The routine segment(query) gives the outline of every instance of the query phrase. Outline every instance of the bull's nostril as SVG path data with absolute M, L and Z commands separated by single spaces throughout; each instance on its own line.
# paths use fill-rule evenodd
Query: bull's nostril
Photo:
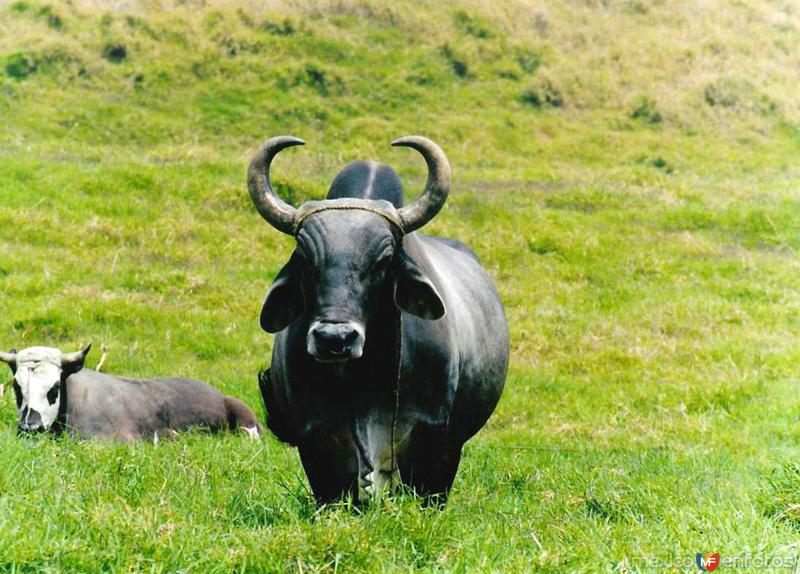
M 334 333 L 323 331 L 315 331 L 315 337 L 317 342 L 329 349 L 338 349 L 343 347 L 345 343 L 345 338 L 339 333 Z
M 27 431 L 33 431 L 39 429 L 42 425 L 42 421 L 40 413 L 34 409 L 30 409 L 26 407 L 19 425 L 22 428 Z
M 320 323 L 313 329 L 312 334 L 317 348 L 324 354 L 332 356 L 343 356 L 350 352 L 353 346 L 357 342 L 359 335 L 357 329 L 346 323 Z

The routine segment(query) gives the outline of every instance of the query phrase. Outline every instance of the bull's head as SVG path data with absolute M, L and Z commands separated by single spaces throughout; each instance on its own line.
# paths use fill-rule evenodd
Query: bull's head
M 58 349 L 46 347 L 30 347 L 18 352 L 12 350 L 10 353 L 0 352 L 0 361 L 7 363 L 14 374 L 13 385 L 18 413 L 18 430 L 26 433 L 41 432 L 49 430 L 58 417 L 63 395 L 62 389 L 67 377 L 83 368 L 85 358 L 91 348 L 91 344 L 82 350 L 72 353 L 63 353 Z
M 433 141 L 420 136 L 411 136 L 395 140 L 392 145 L 410 147 L 421 153 L 428 165 L 428 179 L 423 193 L 410 205 L 397 208 L 388 201 L 347 197 L 307 202 L 297 209 L 280 200 L 271 187 L 269 173 L 271 161 L 281 149 L 305 143 L 297 138 L 285 136 L 270 139 L 263 144 L 250 163 L 248 181 L 251 198 L 262 217 L 275 228 L 296 238 L 296 248 L 289 261 L 280 271 L 268 292 L 261 314 L 261 327 L 270 334 L 282 330 L 302 316 L 308 317 L 307 352 L 317 360 L 329 362 L 356 359 L 362 355 L 367 336 L 368 318 L 378 316 L 388 304 L 425 319 L 438 319 L 445 314 L 444 304 L 434 285 L 419 266 L 403 251 L 403 236 L 422 227 L 438 213 L 447 199 L 450 185 L 450 166 L 445 154 Z

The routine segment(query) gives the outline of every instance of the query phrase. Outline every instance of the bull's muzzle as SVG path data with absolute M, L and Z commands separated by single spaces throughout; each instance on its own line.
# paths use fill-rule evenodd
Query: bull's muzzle
M 41 416 L 39 412 L 35 410 L 26 408 L 18 423 L 18 433 L 27 434 L 31 434 L 41 432 L 45 430 Z
M 310 355 L 322 362 L 336 362 L 345 361 L 361 357 L 365 339 L 363 326 L 351 321 L 338 322 L 332 321 L 315 321 L 309 328 L 307 339 L 307 350 Z

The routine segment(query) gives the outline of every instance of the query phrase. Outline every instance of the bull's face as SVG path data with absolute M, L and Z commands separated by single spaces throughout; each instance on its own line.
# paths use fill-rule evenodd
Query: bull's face
M 277 332 L 303 315 L 309 320 L 306 341 L 308 354 L 322 362 L 345 361 L 362 357 L 371 318 L 384 317 L 387 305 L 395 305 L 402 310 L 427 319 L 439 319 L 445 312 L 442 300 L 432 282 L 403 250 L 401 232 L 382 216 L 362 210 L 327 210 L 305 220 L 297 235 L 297 246 L 290 260 L 278 274 L 267 296 L 261 315 L 261 326 L 268 332 Z
M 58 417 L 63 395 L 62 387 L 67 376 L 82 368 L 90 347 L 76 353 L 64 354 L 58 349 L 46 347 L 31 347 L 18 352 L 0 353 L 0 360 L 8 363 L 14 375 L 13 385 L 18 413 L 18 428 L 21 432 L 30 433 L 41 432 L 49 430 Z
M 320 202 L 309 202 L 297 209 L 287 204 L 276 195 L 269 182 L 269 171 L 272 160 L 282 149 L 304 143 L 296 138 L 285 136 L 271 139 L 264 143 L 252 160 L 248 172 L 248 184 L 251 197 L 259 212 L 273 227 L 296 238 L 296 248 L 290 260 L 278 274 L 267 296 L 261 315 L 261 325 L 268 332 L 278 332 L 303 316 L 307 318 L 308 329 L 306 339 L 308 354 L 320 361 L 339 362 L 362 357 L 371 323 L 387 318 L 386 308 L 394 304 L 402 310 L 427 319 L 437 319 L 445 313 L 444 306 L 434 285 L 417 264 L 403 251 L 403 235 L 419 229 L 434 217 L 445 203 L 450 186 L 450 166 L 442 150 L 432 140 L 419 136 L 409 136 L 395 141 L 392 145 L 410 147 L 422 153 L 428 166 L 428 178 L 424 192 L 410 206 L 398 207 L 382 199 L 368 199 L 370 194 L 366 192 L 371 180 L 364 183 L 364 192 L 342 195 Z

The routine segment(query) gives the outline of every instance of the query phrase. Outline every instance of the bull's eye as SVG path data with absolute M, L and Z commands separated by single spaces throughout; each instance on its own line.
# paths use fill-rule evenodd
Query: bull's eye
M 60 389 L 60 383 L 57 383 L 48 391 L 47 396 L 48 403 L 51 405 L 55 404 L 55 403 L 58 398 L 59 393 Z
M 387 253 L 379 258 L 373 266 L 373 271 L 381 273 L 387 271 L 393 259 L 393 255 L 391 253 Z

